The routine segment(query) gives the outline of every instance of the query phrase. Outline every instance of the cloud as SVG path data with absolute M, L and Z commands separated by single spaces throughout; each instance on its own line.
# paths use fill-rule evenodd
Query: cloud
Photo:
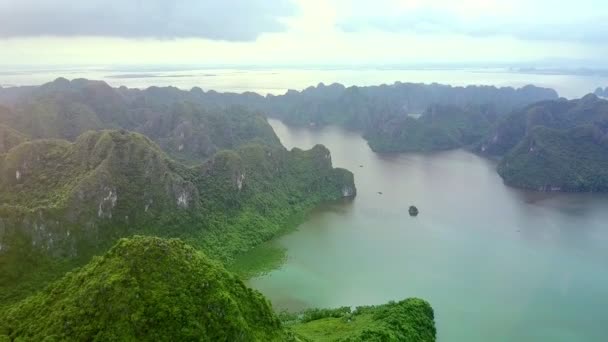
M 542 0 L 531 2 L 512 0 L 507 5 L 503 2 L 467 0 L 461 2 L 455 7 L 441 0 L 433 2 L 405 2 L 409 6 L 397 6 L 398 2 L 387 0 L 377 0 L 375 10 L 370 9 L 355 11 L 337 21 L 336 26 L 346 32 L 358 32 L 368 30 L 374 30 L 397 33 L 434 34 L 457 34 L 475 37 L 509 36 L 523 40 L 559 41 L 589 43 L 608 43 L 608 8 L 597 0 L 564 1 L 558 7 L 552 1 Z
M 240 41 L 253 41 L 261 34 L 268 32 L 279 32 L 285 30 L 282 19 L 296 13 L 296 5 L 289 0 L 121 0 L 0 0 L 0 37 L 7 38 L 46 36 L 70 37 L 75 36 L 94 36 L 105 37 L 170 39 L 177 38 L 203 38 L 215 40 Z

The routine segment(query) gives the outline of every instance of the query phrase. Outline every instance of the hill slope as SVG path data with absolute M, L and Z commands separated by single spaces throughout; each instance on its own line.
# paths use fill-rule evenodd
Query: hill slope
M 536 127 L 514 148 L 503 158 L 498 167 L 498 172 L 507 184 L 518 187 L 544 191 L 581 191 L 604 192 L 608 191 L 608 124 L 603 126 L 595 125 L 579 126 L 569 130 L 557 130 L 541 126 Z
M 279 320 L 274 314 L 269 304 L 261 294 L 248 288 L 236 277 L 198 251 L 178 240 L 166 240 L 148 237 L 135 237 L 130 239 L 122 239 L 103 256 L 95 259 L 81 269 L 68 274 L 45 290 L 0 313 L 0 333 L 12 339 L 43 340 L 51 339 L 80 341 L 85 340 L 107 341 L 130 340 L 164 341 L 185 340 L 212 341 L 285 341 L 286 337 Z
M 498 115 L 495 109 L 491 106 L 469 105 L 462 107 L 450 105 L 431 105 L 419 118 L 398 116 L 391 119 L 387 119 L 376 127 L 370 129 L 366 136 L 370 146 L 375 152 L 421 152 L 452 149 L 471 145 L 481 141 L 494 124 Z
M 28 140 L 28 138 L 23 134 L 5 125 L 0 124 L 0 155 L 7 152 L 12 148 Z M 0 107 L 0 111 L 2 110 Z
M 210 105 L 196 96 L 197 92 L 189 92 L 170 87 L 166 88 L 153 87 L 143 90 L 111 87 L 104 82 L 78 79 L 70 81 L 60 78 L 55 81 L 19 92 L 19 88 L 0 89 L 0 93 L 19 93 L 5 102 L 10 108 L 0 112 L 0 122 L 5 124 L 35 139 L 46 138 L 56 138 L 73 140 L 88 130 L 115 129 L 125 129 L 142 133 L 157 143 L 174 158 L 193 164 L 207 159 L 219 150 L 235 148 L 251 142 L 256 142 L 279 147 L 280 142 L 262 115 L 249 112 L 239 107 Z
M 465 134 L 483 135 L 494 114 L 501 115 L 538 101 L 557 98 L 557 93 L 550 89 L 527 86 L 520 88 L 481 86 L 455 87 L 437 84 L 396 83 L 387 85 L 348 88 L 340 84 L 320 85 L 300 91 L 290 90 L 285 95 L 264 97 L 254 93 L 221 93 L 194 88 L 190 91 L 183 91 L 173 87 L 153 87 L 143 90 L 121 88 L 113 89 L 103 82 L 60 79 L 37 88 L 0 90 L 0 102 L 3 92 L 21 94 L 9 96 L 14 113 L 8 121 L 10 126 L 33 137 L 73 139 L 88 129 L 121 128 L 137 131 L 147 135 L 175 158 L 185 161 L 206 159 L 219 149 L 236 147 L 254 140 L 277 145 L 278 140 L 260 116 L 242 114 L 233 106 L 240 106 L 259 111 L 293 125 L 320 126 L 333 124 L 364 132 L 373 148 L 378 151 L 403 151 L 452 148 L 462 145 L 453 136 L 455 131 L 466 128 Z M 431 122 L 415 123 L 407 117 L 411 114 L 436 111 L 437 108 L 453 108 L 447 114 L 454 112 L 455 119 L 448 116 L 434 117 Z M 481 111 L 473 108 L 483 108 L 492 107 L 492 116 L 476 115 Z M 427 138 L 428 133 L 441 135 L 435 143 Z M 460 115 L 470 111 L 472 115 Z M 419 129 L 427 133 L 419 135 Z
M 434 311 L 428 303 L 419 299 L 411 298 L 398 302 L 392 302 L 383 305 L 358 307 L 352 312 L 349 307 L 337 309 L 315 309 L 307 311 L 297 317 L 287 321 L 287 327 L 299 338 L 304 341 L 341 341 L 345 342 L 384 341 L 421 342 L 431 342 L 436 340 L 436 331 L 434 323 Z
M 581 125 L 608 120 L 608 101 L 600 99 L 596 96 L 590 94 L 580 99 L 572 100 L 561 99 L 552 101 L 541 101 L 514 112 L 502 119 L 488 135 L 487 139 L 479 145 L 478 151 L 487 155 L 502 156 L 514 147 L 536 126 L 542 126 L 561 130 L 568 129 Z
M 484 154 L 503 157 L 498 167 L 498 171 L 508 185 L 542 191 L 608 191 L 608 182 L 606 170 L 608 159 L 608 101 L 600 99 L 594 95 L 588 95 L 580 99 L 568 101 L 564 99 L 540 102 L 513 113 L 501 121 L 485 141 L 479 145 L 478 151 Z
M 135 236 L 128 239 L 121 239 L 103 256 L 95 258 L 83 267 L 67 274 L 44 290 L 22 301 L 0 310 L 0 339 L 19 340 L 105 341 L 109 340 L 156 341 L 194 340 L 199 341 L 399 341 L 434 342 L 436 334 L 433 310 L 427 302 L 419 299 L 409 299 L 377 306 L 358 307 L 353 313 L 350 308 L 330 309 L 314 309 L 295 314 L 282 314 L 282 321 L 274 314 L 268 301 L 259 293 L 246 287 L 242 281 L 199 251 L 176 239 Z
M 222 151 L 201 165 L 188 167 L 172 160 L 152 141 L 141 134 L 122 131 L 86 132 L 73 143 L 62 140 L 36 140 L 24 143 L 14 148 L 0 160 L 0 287 L 3 291 L 0 300 L 14 291 L 27 290 L 27 282 L 39 287 L 45 282 L 37 278 L 40 272 L 53 269 L 44 260 L 85 262 L 94 254 L 109 248 L 118 238 L 138 234 L 146 234 L 183 238 L 213 257 L 228 263 L 237 254 L 271 238 L 284 229 L 293 219 L 322 202 L 355 195 L 353 174 L 345 170 L 332 168 L 330 152 L 321 145 L 309 151 L 296 150 L 288 151 L 281 147 L 253 144 L 231 151 Z
M 320 84 L 316 87 L 310 87 L 302 91 L 289 91 L 284 95 L 267 97 L 265 113 L 280 118 L 287 123 L 305 125 L 312 124 L 318 126 L 330 124 L 336 124 L 365 131 L 384 117 L 387 113 L 401 117 L 414 113 L 422 113 L 433 105 L 464 107 L 470 105 L 493 105 L 499 113 L 503 113 L 540 100 L 557 98 L 556 92 L 550 89 L 528 86 L 517 89 L 508 87 L 498 88 L 491 86 L 478 86 L 454 87 L 447 85 L 397 82 L 391 85 L 360 87 L 345 87 L 339 84 L 327 86 Z

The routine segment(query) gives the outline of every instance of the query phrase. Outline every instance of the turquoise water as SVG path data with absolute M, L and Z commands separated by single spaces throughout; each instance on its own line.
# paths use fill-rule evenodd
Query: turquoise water
M 287 261 L 283 267 L 265 276 L 250 280 L 250 284 L 269 297 L 277 309 L 297 310 L 308 307 L 333 307 L 347 305 L 377 304 L 414 296 L 426 298 L 435 309 L 439 341 L 607 341 L 608 334 L 608 196 L 593 194 L 542 194 L 526 192 L 506 187 L 496 173 L 492 162 L 461 150 L 427 155 L 408 154 L 384 156 L 373 153 L 358 134 L 331 127 L 319 130 L 289 128 L 274 119 L 272 125 L 286 147 L 308 148 L 321 142 L 331 149 L 334 164 L 354 171 L 359 194 L 354 201 L 329 204 L 316 210 L 298 230 L 273 242 L 287 249 Z M 406 211 L 412 203 L 420 209 L 419 217 L 411 218 Z

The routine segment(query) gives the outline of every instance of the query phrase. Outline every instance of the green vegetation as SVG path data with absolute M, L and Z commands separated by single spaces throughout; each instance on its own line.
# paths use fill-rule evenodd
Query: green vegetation
M 124 129 L 142 133 L 154 141 L 166 152 L 179 161 L 192 165 L 205 160 L 220 150 L 236 148 L 249 143 L 257 143 L 280 146 L 280 142 L 262 115 L 248 112 L 242 108 L 227 104 L 223 106 L 212 105 L 201 99 L 195 91 L 189 92 L 170 87 L 164 88 L 152 87 L 143 91 L 135 89 L 119 88 L 112 88 L 104 82 L 79 79 L 71 81 L 61 78 L 39 87 L 29 88 L 25 87 L 17 99 L 12 99 L 10 108 L 0 107 L 0 122 L 35 139 L 48 138 L 66 139 L 72 141 L 88 130 L 115 129 Z M 8 92 L 8 89 L 0 89 L 0 101 L 2 92 Z
M 288 337 L 268 303 L 261 294 L 248 288 L 235 276 L 229 273 L 218 263 L 211 260 L 202 253 L 178 240 L 167 240 L 149 237 L 134 237 L 130 239 L 122 239 L 103 256 L 95 258 L 85 266 L 66 275 L 43 291 L 0 312 L 0 332 L 10 339 L 80 341 L 86 340 L 105 341 L 165 341 L 186 340 L 209 341 L 286 341 Z
M 243 94 L 208 92 L 195 88 L 188 92 L 171 87 L 163 88 L 153 87 L 143 90 L 122 88 L 114 89 L 102 82 L 60 79 L 39 88 L 20 90 L 21 100 L 14 104 L 15 109 L 12 115 L 0 115 L 0 121 L 35 138 L 63 138 L 72 140 L 85 131 L 91 129 L 112 129 L 121 128 L 141 132 L 159 144 L 163 150 L 182 162 L 202 161 L 222 149 L 231 149 L 255 141 L 278 146 L 278 140 L 261 115 L 246 113 L 235 105 L 259 111 L 293 125 L 312 126 L 337 125 L 363 132 L 374 151 L 385 152 L 429 151 L 457 148 L 477 143 L 492 126 L 496 117 L 538 101 L 557 98 L 557 93 L 550 89 L 527 86 L 518 89 L 487 86 L 454 87 L 436 84 L 397 83 L 390 85 L 360 87 L 335 84 L 310 87 L 300 92 L 292 90 L 281 96 L 261 96 L 251 92 Z M 425 113 L 419 120 L 410 117 L 410 113 Z
M 468 146 L 478 143 L 493 126 L 497 118 L 511 111 L 538 101 L 557 98 L 557 94 L 554 90 L 527 86 L 519 89 L 482 86 L 457 87 L 435 84 L 418 84 L 397 82 L 391 85 L 346 88 L 338 83 L 327 86 L 320 84 L 316 87 L 310 87 L 300 92 L 290 90 L 283 96 L 269 96 L 264 100 L 246 102 L 251 106 L 259 108 L 270 116 L 277 117 L 289 124 L 311 126 L 337 125 L 362 132 L 372 149 L 377 152 L 421 152 L 451 149 Z M 423 113 L 420 118 L 412 117 L 413 113 Z
M 433 311 L 428 303 L 419 299 L 409 299 L 384 305 L 359 307 L 353 311 L 348 307 L 336 309 L 314 309 L 296 314 L 282 314 L 280 320 L 272 310 L 269 302 L 257 291 L 247 288 L 239 278 L 225 270 L 221 264 L 210 259 L 202 252 L 177 239 L 164 239 L 153 237 L 135 236 L 127 239 L 121 239 L 103 256 L 94 258 L 86 265 L 65 275 L 42 291 L 0 310 L 0 340 L 101 341 L 111 340 L 150 341 L 194 340 L 201 341 L 435 341 L 436 334 Z
M 347 341 L 351 342 L 360 341 L 409 341 L 413 342 L 436 341 L 436 330 L 434 324 L 434 314 L 430 305 L 425 301 L 418 299 L 408 299 L 398 302 L 391 302 L 386 305 L 357 307 L 353 312 L 347 307 L 336 309 L 313 309 L 297 315 L 283 315 L 283 319 L 287 328 L 291 330 L 297 338 L 303 341 Z
M 428 108 L 419 118 L 415 118 L 407 116 L 388 119 L 367 134 L 366 137 L 372 150 L 379 152 L 423 152 L 452 149 L 471 145 L 479 142 L 493 126 L 497 117 L 496 110 L 490 106 L 468 106 L 464 107 L 433 105 Z
M 223 269 L 227 264 L 243 278 L 264 272 L 283 260 L 285 251 L 264 242 L 298 223 L 309 210 L 322 202 L 356 195 L 353 176 L 348 170 L 333 168 L 329 151 L 319 144 L 308 151 L 297 149 L 286 151 L 263 116 L 232 106 L 260 100 L 259 95 L 203 93 L 199 88 L 186 92 L 173 88 L 115 89 L 102 82 L 60 79 L 40 87 L 26 87 L 7 93 L 0 88 L 0 100 L 10 99 L 10 108 L 0 107 L 0 146 L 0 340 L 104 340 L 307 341 L 318 337 L 344 341 L 394 340 L 403 341 L 434 341 L 435 333 L 432 308 L 425 302 L 413 299 L 375 307 L 307 311 L 282 323 L 261 294 L 246 287 L 238 276 Z
M 498 171 L 508 185 L 541 191 L 608 191 L 608 180 L 606 170 L 608 162 L 608 101 L 600 99 L 593 95 L 588 95 L 581 99 L 568 101 L 564 99 L 541 102 L 515 112 L 504 119 L 490 134 L 488 139 L 479 146 L 479 152 L 491 155 L 504 156 L 498 167 Z
M 109 248 L 118 238 L 139 234 L 182 238 L 208 255 L 228 264 L 238 255 L 272 238 L 292 224 L 295 217 L 300 217 L 321 202 L 355 195 L 353 175 L 345 170 L 332 168 L 329 150 L 319 145 L 308 151 L 252 144 L 230 151 L 222 151 L 201 165 L 188 167 L 171 159 L 155 144 L 143 135 L 124 131 L 86 132 L 73 143 L 61 140 L 37 140 L 24 143 L 14 148 L 0 160 L 0 235 L 0 302 L 14 301 L 24 295 L 24 288 L 41 288 L 51 277 L 42 279 L 37 270 L 65 270 L 64 265 L 83 264 L 93 255 Z M 23 258 L 24 255 L 37 255 L 37 258 Z
M 498 171 L 507 184 L 518 187 L 544 191 L 572 191 L 603 192 L 608 191 L 608 125 L 603 128 L 596 126 L 589 125 L 577 127 L 569 130 L 557 130 L 540 126 L 535 127 L 517 146 L 506 155 L 499 165 Z
M 590 94 L 580 99 L 572 100 L 558 99 L 560 100 L 538 102 L 514 112 L 503 118 L 487 136 L 485 140 L 476 149 L 481 153 L 492 156 L 504 156 L 524 139 L 527 134 L 536 126 L 542 126 L 555 129 L 566 130 L 581 125 L 599 123 L 608 120 L 608 101 L 600 99 L 596 96 Z
M 453 87 L 448 85 L 409 83 L 397 82 L 391 85 L 361 87 L 353 86 L 347 88 L 340 84 L 325 85 L 320 83 L 317 87 L 310 87 L 300 92 L 291 90 L 280 96 L 269 96 L 264 100 L 248 101 L 249 106 L 256 106 L 271 116 L 277 117 L 288 123 L 296 125 L 313 125 L 318 126 L 334 124 L 363 131 L 372 134 L 378 129 L 388 128 L 387 121 L 397 118 L 405 118 L 412 113 L 422 113 L 434 105 L 460 107 L 493 105 L 500 114 L 541 100 L 557 98 L 557 93 L 550 89 L 527 86 L 517 89 L 486 86 Z
M 5 125 L 0 124 L 0 155 L 7 152 L 12 148 L 28 140 L 26 136 L 15 130 Z

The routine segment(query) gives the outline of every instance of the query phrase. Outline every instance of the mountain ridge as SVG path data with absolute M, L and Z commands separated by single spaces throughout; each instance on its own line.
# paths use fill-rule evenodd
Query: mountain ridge
M 355 196 L 356 192 L 352 172 L 333 168 L 329 151 L 320 144 L 309 151 L 296 150 L 288 151 L 282 147 L 254 144 L 245 145 L 235 150 L 220 151 L 207 161 L 195 166 L 187 166 L 169 158 L 155 143 L 141 134 L 125 131 L 92 131 L 83 134 L 72 143 L 64 140 L 33 140 L 14 147 L 0 161 L 0 288 L 17 284 L 23 269 L 48 267 L 44 262 L 30 259 L 28 255 L 38 255 L 43 259 L 85 262 L 94 254 L 109 248 L 115 239 L 136 234 L 145 234 L 183 238 L 209 255 L 224 262 L 230 262 L 235 256 L 271 238 L 283 230 L 293 216 L 301 215 L 321 202 Z

